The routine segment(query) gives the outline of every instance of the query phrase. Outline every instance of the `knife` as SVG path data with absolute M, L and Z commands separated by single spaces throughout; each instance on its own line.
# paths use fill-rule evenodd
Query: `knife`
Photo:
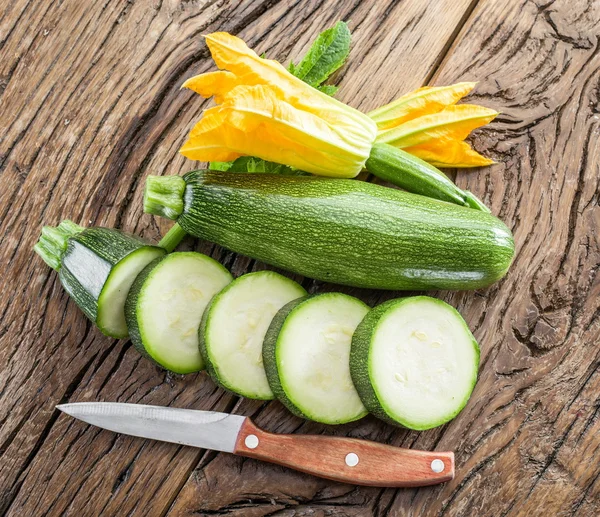
M 361 439 L 318 435 L 291 435 L 270 433 L 257 428 L 248 417 L 217 412 L 111 402 L 84 402 L 58 405 L 57 409 L 87 423 L 112 431 L 140 437 L 226 452 L 270 462 L 328 479 L 352 484 L 385 487 L 411 487 L 431 485 L 453 480 L 454 475 L 454 454 L 450 452 L 430 452 L 401 448 Z

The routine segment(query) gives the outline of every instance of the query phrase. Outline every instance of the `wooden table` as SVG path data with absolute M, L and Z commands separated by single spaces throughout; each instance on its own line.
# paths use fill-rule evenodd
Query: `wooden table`
M 600 2 L 592 0 L 415 0 L 367 2 L 358 0 L 148 1 L 11 0 L 3 3 L 0 25 L 0 225 L 2 268 L 0 278 L 0 514 L 25 517 L 46 515 L 163 516 L 221 515 L 452 516 L 596 516 L 600 514 L 600 321 L 599 240 Z M 116 226 L 157 240 L 170 224 L 141 213 L 142 191 L 146 174 L 177 174 L 195 167 L 176 152 L 204 106 L 201 98 L 179 88 L 186 77 L 214 68 L 201 35 L 220 29 L 239 35 L 260 52 L 285 62 L 300 55 L 317 33 L 340 19 L 350 20 L 354 45 L 349 63 L 338 74 L 339 98 L 366 112 L 420 85 L 479 80 L 473 100 L 503 112 L 496 121 L 473 138 L 474 146 L 499 162 L 490 169 L 457 172 L 457 183 L 479 195 L 514 231 L 518 251 L 509 275 L 493 287 L 476 292 L 435 293 L 462 311 L 482 347 L 480 379 L 470 403 L 457 419 L 441 428 L 421 433 L 398 429 L 371 418 L 334 428 L 303 421 L 284 410 L 280 404 L 241 400 L 215 387 L 205 374 L 179 376 L 168 374 L 141 358 L 129 342 L 104 338 L 67 297 L 57 278 L 31 251 L 42 225 L 70 218 L 82 224 Z M 77 422 L 54 409 L 59 402 L 100 400 L 144 403 L 235 412 L 252 416 L 259 425 L 276 432 L 319 433 L 361 437 L 406 447 L 456 451 L 457 478 L 442 486 L 420 489 L 383 489 L 348 486 L 234 456 L 121 436 Z M 216 257 L 236 275 L 265 266 L 202 241 L 183 244 Z M 374 304 L 400 294 L 344 289 Z M 307 280 L 303 283 L 314 292 L 340 288 Z

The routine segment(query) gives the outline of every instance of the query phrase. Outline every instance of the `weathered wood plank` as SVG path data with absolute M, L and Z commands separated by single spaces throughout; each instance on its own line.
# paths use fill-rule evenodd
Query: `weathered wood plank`
M 342 74 L 359 77 L 380 64 L 380 52 L 404 63 L 406 73 L 400 82 L 371 73 L 379 94 L 390 98 L 427 78 L 470 2 L 463 1 L 447 6 L 446 14 L 413 1 L 397 5 L 393 2 L 372 9 L 360 2 L 175 2 L 149 3 L 109 2 L 92 6 L 78 2 L 46 3 L 39 7 L 25 1 L 10 3 L 1 22 L 2 139 L 0 149 L 2 182 L 0 229 L 3 263 L 7 264 L 2 281 L 1 362 L 0 450 L 3 460 L 0 468 L 1 508 L 12 514 L 164 514 L 198 460 L 199 451 L 120 437 L 59 417 L 53 406 L 65 400 L 123 400 L 229 410 L 237 400 L 215 388 L 203 375 L 171 378 L 141 359 L 128 344 L 106 339 L 91 327 L 63 292 L 57 279 L 30 252 L 41 226 L 68 217 L 83 223 L 113 225 L 156 239 L 160 233 L 155 220 L 140 213 L 141 179 L 150 172 L 189 170 L 191 164 L 176 154 L 182 139 L 203 105 L 197 97 L 177 90 L 184 77 L 212 67 L 199 35 L 212 30 L 229 30 L 280 59 L 299 54 L 319 31 L 341 18 L 353 18 L 357 39 L 352 62 Z M 199 242 L 198 249 L 214 254 L 238 274 L 261 265 Z M 346 78 L 341 95 L 352 102 L 365 87 Z M 266 408 L 284 423 L 294 420 L 275 403 Z M 436 33 L 426 33 L 427 26 L 437 26 Z M 380 34 L 382 41 L 374 41 L 372 33 Z M 360 106 L 369 109 L 368 98 Z M 412 58 L 404 59 L 410 47 Z

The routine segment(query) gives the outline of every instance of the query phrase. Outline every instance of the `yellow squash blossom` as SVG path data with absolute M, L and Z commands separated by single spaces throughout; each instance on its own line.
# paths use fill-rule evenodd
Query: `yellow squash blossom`
M 499 114 L 495 110 L 476 105 L 456 103 L 473 89 L 476 83 L 464 82 L 448 86 L 438 87 L 423 87 L 369 113 L 370 117 L 377 123 L 379 131 L 377 142 L 386 143 L 412 154 L 438 167 L 473 167 L 490 165 L 494 162 L 473 150 L 464 140 L 472 130 L 487 124 Z
M 456 103 L 473 88 L 474 83 L 462 83 L 446 87 L 424 87 L 366 115 L 340 102 L 310 86 L 290 73 L 279 62 L 261 58 L 240 39 L 224 32 L 207 35 L 206 39 L 213 58 L 219 70 L 190 78 L 182 85 L 207 98 L 214 97 L 217 106 L 207 109 L 180 151 L 185 157 L 201 161 L 226 162 L 242 156 L 253 156 L 319 175 L 346 178 L 355 177 L 364 169 L 411 192 L 466 206 L 485 209 L 484 205 L 471 194 L 460 189 L 434 166 L 468 167 L 492 163 L 469 147 L 464 140 L 471 130 L 488 122 L 498 114 L 494 111 L 478 106 Z
M 291 74 L 279 62 L 261 58 L 240 39 L 224 32 L 207 35 L 206 40 L 216 64 L 222 70 L 195 76 L 182 85 L 207 98 L 213 96 L 217 106 L 206 110 L 202 118 L 193 129 L 181 152 L 186 157 L 202 161 L 229 161 L 241 156 L 248 155 L 283 164 L 319 175 L 350 178 L 355 176 L 363 169 L 377 135 L 377 126 L 370 117 L 309 86 Z

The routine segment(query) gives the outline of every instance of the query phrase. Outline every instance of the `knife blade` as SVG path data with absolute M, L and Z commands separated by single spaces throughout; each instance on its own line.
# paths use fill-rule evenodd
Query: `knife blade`
M 400 448 L 366 440 L 322 435 L 290 435 L 269 433 L 256 427 L 249 418 L 243 416 L 217 412 L 134 404 L 105 402 L 83 402 L 58 405 L 56 409 L 85 422 L 115 432 L 156 440 L 232 453 L 274 463 L 328 479 L 360 485 L 388 487 L 410 487 L 431 485 L 448 481 L 454 478 L 454 456 L 452 452 L 430 452 Z

